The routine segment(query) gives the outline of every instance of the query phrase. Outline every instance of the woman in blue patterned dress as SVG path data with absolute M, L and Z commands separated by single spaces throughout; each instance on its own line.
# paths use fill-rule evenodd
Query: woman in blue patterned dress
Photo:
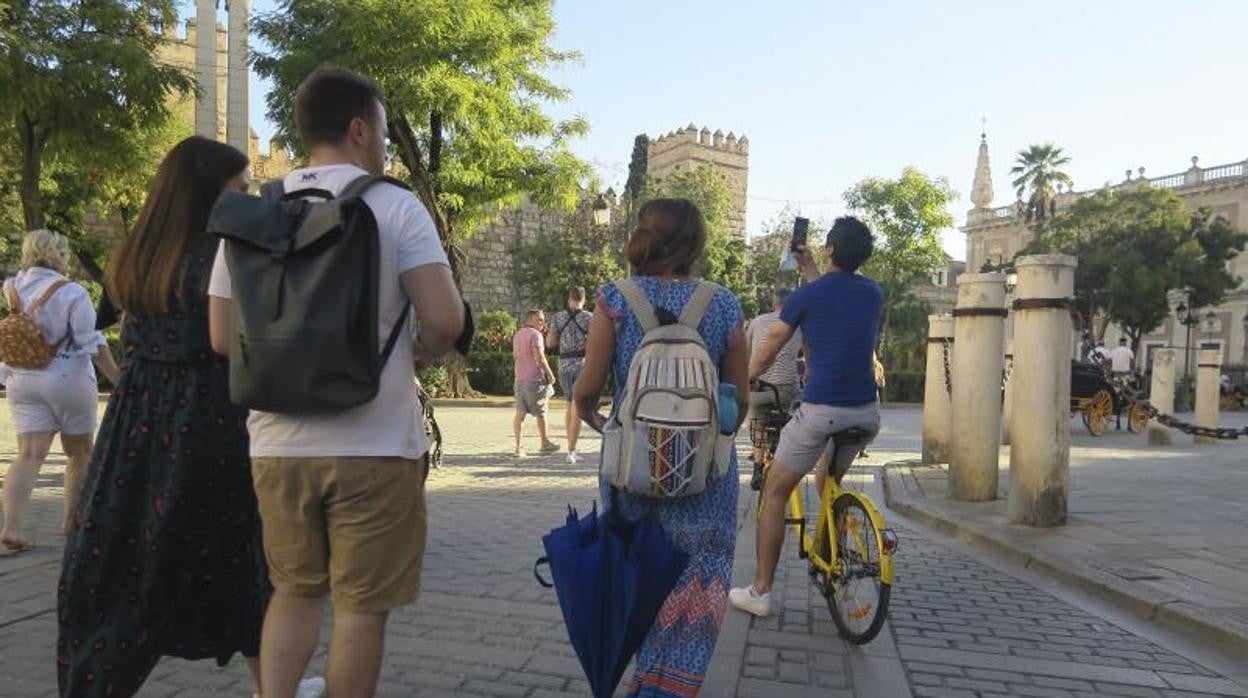
M 701 688 L 725 610 L 735 544 L 738 485 L 738 473 L 735 451 L 726 473 L 708 483 L 702 494 L 676 499 L 659 499 L 619 492 L 616 499 L 621 514 L 630 519 L 655 514 L 674 543 L 691 557 L 688 565 L 665 602 L 636 657 L 637 669 L 628 686 L 629 696 L 695 696 Z M 691 202 L 681 199 L 658 199 L 647 202 L 640 210 L 638 227 L 628 244 L 627 255 L 636 281 L 660 315 L 678 316 L 700 282 L 690 275 L 707 242 L 702 215 Z M 575 389 L 577 407 L 585 422 L 600 433 L 607 419 L 597 411 L 599 397 L 611 373 L 615 387 L 615 405 L 619 404 L 631 360 L 644 333 L 615 282 L 606 284 L 597 297 L 587 345 L 584 367 Z M 720 366 L 721 380 L 736 385 L 740 402 L 738 412 L 742 417 L 747 413 L 748 349 L 743 336 L 743 315 L 739 302 L 729 290 L 719 287 L 698 329 L 713 360 Z M 609 483 L 599 482 L 603 502 L 612 502 Z

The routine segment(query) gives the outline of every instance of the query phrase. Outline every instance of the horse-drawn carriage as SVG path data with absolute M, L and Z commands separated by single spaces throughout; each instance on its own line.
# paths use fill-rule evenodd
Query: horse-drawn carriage
M 1101 436 L 1106 432 L 1112 419 L 1116 420 L 1125 413 L 1128 429 L 1133 435 L 1142 432 L 1147 425 L 1148 417 L 1143 403 L 1132 401 L 1126 391 L 1107 375 L 1101 367 L 1091 363 L 1072 361 L 1071 376 L 1071 413 L 1080 413 L 1083 423 L 1092 436 Z

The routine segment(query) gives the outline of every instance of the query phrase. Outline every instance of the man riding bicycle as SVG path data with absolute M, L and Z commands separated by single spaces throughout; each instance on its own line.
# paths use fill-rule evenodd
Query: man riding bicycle
M 739 609 L 764 618 L 770 614 L 772 582 L 785 534 L 785 503 L 793 489 L 821 458 L 836 459 L 826 465 L 838 484 L 858 453 L 853 449 L 835 450 L 832 435 L 856 427 L 873 436 L 879 431 L 880 420 L 874 372 L 874 346 L 880 330 L 883 291 L 875 281 L 856 273 L 873 252 L 873 236 L 866 225 L 854 217 L 838 217 L 827 236 L 823 254 L 828 271 L 821 275 L 809 249 L 801 248 L 795 253 L 807 283 L 788 298 L 761 351 L 751 356 L 750 378 L 760 377 L 799 328 L 805 340 L 809 376 L 801 403 L 783 430 L 762 494 L 756 540 L 757 571 L 752 586 L 732 589 L 728 599 Z

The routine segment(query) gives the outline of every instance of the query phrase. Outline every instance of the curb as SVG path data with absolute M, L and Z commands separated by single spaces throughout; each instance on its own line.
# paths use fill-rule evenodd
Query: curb
M 888 507 L 912 519 L 957 539 L 988 549 L 1027 569 L 1038 572 L 1105 600 L 1139 617 L 1192 638 L 1211 644 L 1248 661 L 1248 627 L 1192 605 L 1176 597 L 1124 580 L 1082 563 L 1072 562 L 1052 555 L 1031 553 L 983 530 L 976 525 L 952 520 L 944 513 L 924 502 L 895 493 L 893 479 L 901 477 L 898 469 L 922 463 L 916 460 L 894 461 L 885 465 L 883 483 L 886 503 Z

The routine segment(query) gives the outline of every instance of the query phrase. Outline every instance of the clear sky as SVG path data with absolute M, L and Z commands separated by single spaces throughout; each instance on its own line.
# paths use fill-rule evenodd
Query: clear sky
M 1015 152 L 1031 143 L 1051 141 L 1065 148 L 1072 160 L 1068 170 L 1080 190 L 1123 179 L 1125 169 L 1145 166 L 1149 177 L 1181 172 L 1196 154 L 1204 167 L 1248 159 L 1248 2 L 1241 0 L 1055 0 L 1039 4 L 980 1 L 718 0 L 557 0 L 557 47 L 581 51 L 581 61 L 557 70 L 553 76 L 574 92 L 570 102 L 551 108 L 556 115 L 579 113 L 589 118 L 593 132 L 573 148 L 596 166 L 604 182 L 622 188 L 634 135 L 644 132 L 654 136 L 694 123 L 750 136 L 750 165 L 747 231 L 754 233 L 788 201 L 810 216 L 827 217 L 843 212 L 842 192 L 864 176 L 896 176 L 906 164 L 948 179 L 961 196 L 951 207 L 959 225 L 965 220 L 982 118 L 986 118 L 997 206 L 1014 200 L 1007 170 Z M 253 121 L 265 142 L 273 129 L 263 122 L 263 85 L 253 82 Z M 963 235 L 951 230 L 944 239 L 954 257 L 965 257 Z M 255 0 L 256 12 L 271 9 L 274 0 Z

